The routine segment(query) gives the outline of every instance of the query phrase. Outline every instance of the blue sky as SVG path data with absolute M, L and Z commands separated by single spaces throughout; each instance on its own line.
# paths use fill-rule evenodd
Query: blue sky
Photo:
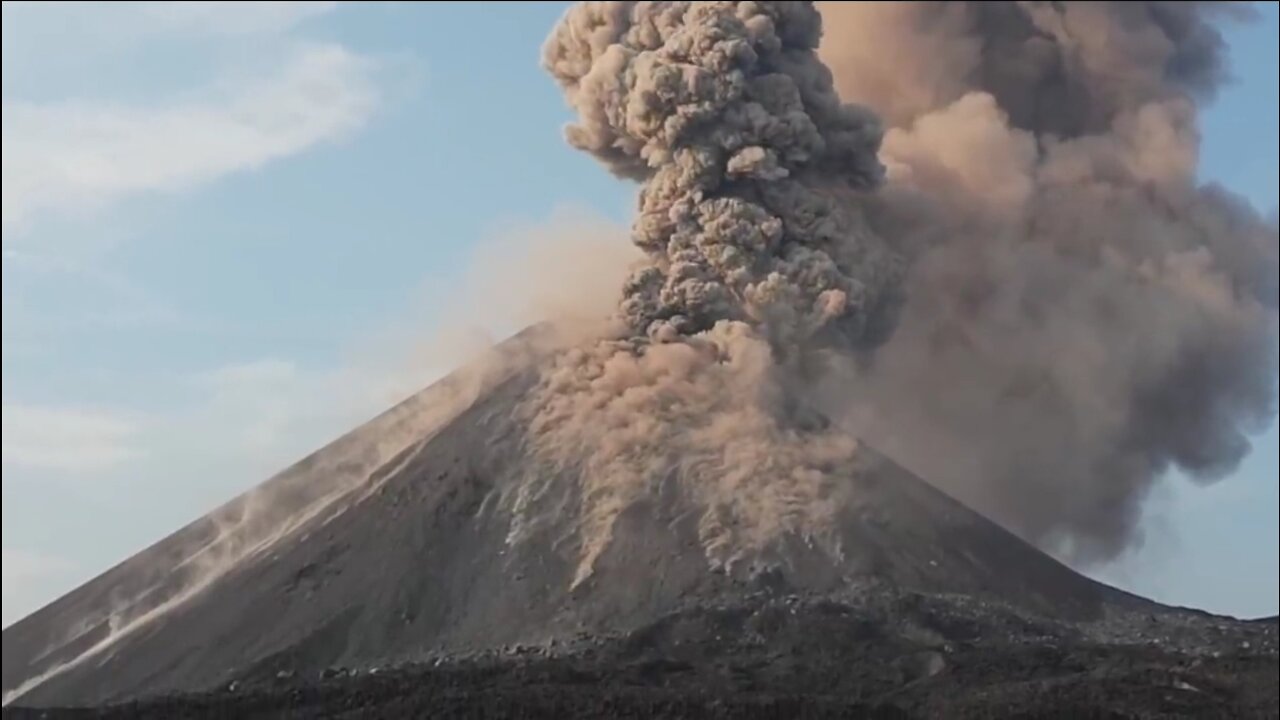
M 472 3 L 99 5 L 5 3 L 3 13 L 3 621 L 9 623 L 253 484 L 446 370 L 458 358 L 439 339 L 475 327 L 497 334 L 518 324 L 520 307 L 477 307 L 469 273 L 475 257 L 504 236 L 553 227 L 565 214 L 625 222 L 633 191 L 563 144 L 559 128 L 569 117 L 558 91 L 537 65 L 540 45 L 565 3 L 508 4 L 499 11 Z M 1273 426 L 1235 477 L 1206 489 L 1172 477 L 1150 504 L 1146 545 L 1100 575 L 1170 602 L 1247 615 L 1277 612 L 1277 435 Z M 1228 29 L 1237 81 L 1204 116 L 1203 176 L 1225 183 L 1266 211 L 1277 206 L 1277 10 L 1269 2 L 1257 23 Z

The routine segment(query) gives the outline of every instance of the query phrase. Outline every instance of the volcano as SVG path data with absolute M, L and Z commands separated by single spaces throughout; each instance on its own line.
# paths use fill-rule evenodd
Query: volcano
M 547 543 L 510 544 L 511 517 L 495 501 L 529 458 L 514 406 L 528 390 L 549 348 L 534 329 L 503 343 L 485 370 L 455 373 L 337 440 L 258 487 L 152 546 L 3 632 L 3 683 L 7 697 L 28 705 L 84 705 L 221 686 L 238 679 L 277 672 L 316 672 L 331 666 L 374 666 L 413 661 L 438 653 L 565 640 L 581 633 L 604 634 L 638 628 L 683 608 L 711 605 L 757 591 L 820 597 L 873 581 L 921 592 L 996 598 L 1041 615 L 1074 620 L 1097 620 L 1112 610 L 1155 609 L 1156 605 L 1081 576 L 872 451 L 847 481 L 856 500 L 841 509 L 842 557 L 833 558 L 792 537 L 771 565 L 711 571 L 696 541 L 696 531 L 676 503 L 657 497 L 627 509 L 590 579 L 573 587 L 574 557 Z
M 1194 182 L 1192 100 L 1217 81 L 1216 36 L 1192 5 L 1023 3 L 956 5 L 936 23 L 929 5 L 903 4 L 856 24 L 895 60 L 859 57 L 854 79 L 922 66 L 922 79 L 890 83 L 888 130 L 873 107 L 844 101 L 818 51 L 824 26 L 812 2 L 579 3 L 568 10 L 544 46 L 543 63 L 576 113 L 565 139 L 641 189 L 629 238 L 641 254 L 588 338 L 540 325 L 3 632 L 5 702 L 34 707 L 95 706 L 108 716 L 448 716 L 448 710 L 522 717 L 750 717 L 745 701 L 769 717 L 847 716 L 862 702 L 926 717 L 993 717 L 1049 707 L 1069 718 L 1131 710 L 1137 715 L 1275 716 L 1277 628 L 1162 606 L 1084 577 L 1019 538 L 1082 544 L 1098 559 L 1113 558 L 1135 540 L 1142 497 L 1169 466 L 1215 473 L 1238 462 L 1249 423 L 1272 416 L 1275 229 Z M 972 499 L 1003 527 L 895 463 L 890 454 Z M 922 27 L 957 36 L 958 63 Z M 916 51 L 882 33 L 908 27 Z

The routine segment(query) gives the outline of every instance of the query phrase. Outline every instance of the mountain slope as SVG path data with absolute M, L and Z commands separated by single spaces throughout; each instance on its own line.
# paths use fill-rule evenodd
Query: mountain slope
M 510 517 L 498 499 L 533 465 L 514 409 L 535 380 L 545 347 L 527 332 L 499 349 L 504 362 L 480 374 L 454 375 L 356 430 L 251 492 L 127 561 L 3 632 L 3 678 L 7 701 L 20 696 L 22 705 L 87 704 L 166 692 L 200 689 L 284 670 L 312 671 L 333 665 L 359 666 L 418 659 L 433 651 L 483 648 L 634 628 L 683 607 L 705 605 L 761 588 L 822 595 L 871 579 L 925 592 L 987 595 L 1050 617 L 1098 618 L 1111 606 L 1143 605 L 1142 601 L 1077 574 L 867 449 L 839 523 L 841 557 L 832 557 L 796 539 L 780 550 L 771 568 L 742 567 L 729 574 L 709 572 L 691 515 L 659 497 L 626 510 L 591 578 L 571 590 L 577 559 L 572 540 L 509 544 Z M 578 479 L 567 475 L 554 481 L 574 485 Z

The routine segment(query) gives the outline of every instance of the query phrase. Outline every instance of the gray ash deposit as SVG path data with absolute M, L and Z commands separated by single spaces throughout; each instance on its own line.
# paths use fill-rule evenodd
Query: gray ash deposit
M 572 7 L 547 42 L 543 62 L 578 115 L 566 138 L 642 188 L 631 238 L 642 253 L 612 314 L 593 328 L 538 325 L 246 494 L 3 631 L 4 701 L 31 707 L 99 705 L 93 713 L 399 716 L 457 700 L 459 708 L 544 708 L 547 716 L 658 712 L 677 717 L 872 712 L 955 717 L 1034 711 L 1039 697 L 1076 712 L 1265 714 L 1276 707 L 1275 623 L 1246 623 L 1163 606 L 1087 579 L 1048 554 L 1084 562 L 1107 560 L 1140 539 L 1137 515 L 1148 489 L 1173 465 L 1207 480 L 1226 474 L 1247 450 L 1246 431 L 1274 417 L 1277 233 L 1246 205 L 1195 180 L 1195 110 L 1225 73 L 1210 6 L 1167 3 L 972 3 L 832 6 L 827 34 L 812 2 L 585 2 Z

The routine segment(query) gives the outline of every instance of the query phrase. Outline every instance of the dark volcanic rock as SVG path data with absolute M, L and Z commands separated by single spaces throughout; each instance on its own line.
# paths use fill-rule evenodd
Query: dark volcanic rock
M 545 348 L 537 333 L 524 333 L 499 350 L 506 362 L 441 382 L 250 492 L 3 631 L 3 683 L 7 697 L 29 706 L 95 705 L 177 693 L 209 692 L 104 711 L 162 718 L 209 712 L 272 716 L 294 707 L 302 716 L 415 712 L 444 695 L 475 707 L 546 707 L 547 716 L 656 707 L 669 716 L 736 717 L 740 695 L 759 689 L 762 712 L 818 714 L 885 704 L 932 715 L 939 702 L 961 702 L 982 687 L 1014 704 L 1043 685 L 1069 699 L 1105 691 L 1088 663 L 1116 664 L 1120 687 L 1147 671 L 1166 674 L 1171 658 L 1199 658 L 1208 677 L 1177 681 L 1212 688 L 1245 642 L 1275 677 L 1274 625 L 1253 624 L 1255 635 L 1239 636 L 1237 624 L 1164 608 L 1080 576 L 868 450 L 840 522 L 842 557 L 833 558 L 796 540 L 774 567 L 710 573 L 688 514 L 657 501 L 625 512 L 591 579 L 571 590 L 578 549 L 569 543 L 508 544 L 509 516 L 498 499 L 531 464 L 514 408 L 529 388 Z M 794 693 L 836 694 L 801 706 Z M 1202 692 L 1231 706 L 1237 691 Z
M 1079 718 L 1217 717 L 1230 718 L 1275 717 L 1277 704 L 1276 628 L 1198 616 L 1161 626 L 1163 645 L 1148 643 L 1151 626 L 1136 618 L 1100 633 L 1093 623 L 1076 624 L 1038 618 L 1011 607 L 964 598 L 906 593 L 881 585 L 837 598 L 747 597 L 742 604 L 679 611 L 626 633 L 580 638 L 570 644 L 435 658 L 429 662 L 387 668 L 333 669 L 311 678 L 298 675 L 240 683 L 210 692 L 154 698 L 91 710 L 7 710 L 5 718 L 335 717 L 340 718 L 463 717 L 524 718 L 933 718 L 1046 717 Z

